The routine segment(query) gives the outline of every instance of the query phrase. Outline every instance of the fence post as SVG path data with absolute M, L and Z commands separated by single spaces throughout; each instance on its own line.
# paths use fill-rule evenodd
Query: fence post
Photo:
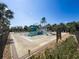
M 30 52 L 31 52 L 29 48 L 28 53 L 29 57 L 30 56 Z

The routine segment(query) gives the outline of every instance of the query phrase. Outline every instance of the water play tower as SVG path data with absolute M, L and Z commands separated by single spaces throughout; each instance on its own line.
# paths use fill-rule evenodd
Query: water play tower
M 29 36 L 42 35 L 47 33 L 46 23 L 47 23 L 45 18 L 44 16 L 41 20 L 39 25 L 31 25 L 30 28 L 31 30 L 28 35 Z

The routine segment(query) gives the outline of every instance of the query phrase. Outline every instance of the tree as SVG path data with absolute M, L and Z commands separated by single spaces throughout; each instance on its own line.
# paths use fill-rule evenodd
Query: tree
M 2 58 L 2 56 L 5 45 L 6 44 L 9 32 L 10 20 L 11 19 L 13 18 L 13 12 L 10 10 L 9 10 L 7 5 L 3 3 L 0 3 L 0 59 Z
M 60 23 L 58 27 L 60 27 L 60 29 L 63 33 L 64 32 L 66 31 L 66 27 L 64 23 Z
M 53 24 L 52 27 L 52 31 L 56 31 L 58 26 L 57 24 Z
M 49 24 L 46 25 L 47 31 L 52 31 L 52 26 Z
M 28 31 L 28 26 L 24 26 L 24 31 Z
M 13 17 L 13 12 L 10 10 L 9 10 L 7 5 L 3 3 L 0 3 L 0 29 L 3 31 L 0 31 L 1 32 L 3 32 L 4 29 L 4 32 L 8 32 L 9 30 L 10 23 L 10 19 L 14 18 Z
M 77 23 L 75 22 L 69 22 L 71 23 L 67 23 L 66 26 L 68 30 L 70 33 L 74 33 L 76 31 L 76 27 Z
M 16 28 L 18 32 L 22 32 L 23 31 L 23 27 L 21 26 L 17 26 Z

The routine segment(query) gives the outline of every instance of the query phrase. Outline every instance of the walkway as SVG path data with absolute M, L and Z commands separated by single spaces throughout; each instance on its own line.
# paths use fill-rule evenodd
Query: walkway
M 10 36 L 12 40 L 13 38 L 14 44 L 11 45 L 11 50 L 12 58 L 15 59 L 23 59 L 28 57 L 28 50 L 32 51 L 31 52 L 31 54 L 36 53 L 36 52 L 41 50 L 47 47 L 48 43 L 53 42 L 55 42 L 56 36 L 55 35 L 53 36 L 48 36 L 44 35 L 40 36 L 30 37 L 24 36 L 23 34 L 17 33 L 13 33 L 9 34 L 12 36 Z M 68 36 L 65 32 L 64 34 L 63 32 L 62 37 L 64 36 L 66 39 Z M 67 35 L 67 36 L 66 37 L 66 35 Z M 53 38 L 53 39 L 52 40 L 52 38 Z

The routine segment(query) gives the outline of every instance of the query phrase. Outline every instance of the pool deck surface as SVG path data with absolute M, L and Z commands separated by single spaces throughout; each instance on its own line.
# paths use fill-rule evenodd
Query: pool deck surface
M 24 33 L 10 33 L 10 39 L 12 39 L 14 43 L 13 44 L 11 44 L 11 53 L 13 58 L 13 53 L 15 55 L 15 57 L 17 59 L 17 58 L 19 59 L 25 55 L 28 55 L 28 50 L 30 50 L 32 54 L 32 52 L 36 51 L 41 48 L 40 47 L 43 47 L 45 45 L 51 42 L 51 41 L 55 41 L 56 40 L 56 35 L 49 35 L 48 37 L 47 35 L 37 35 L 37 36 L 29 37 L 24 35 Z M 67 33 L 62 33 L 62 37 L 68 34 Z M 14 50 L 16 50 L 15 52 Z M 13 47 L 13 48 L 12 48 Z M 13 51 L 14 51 L 14 52 Z M 14 59 L 14 58 L 13 59 Z

